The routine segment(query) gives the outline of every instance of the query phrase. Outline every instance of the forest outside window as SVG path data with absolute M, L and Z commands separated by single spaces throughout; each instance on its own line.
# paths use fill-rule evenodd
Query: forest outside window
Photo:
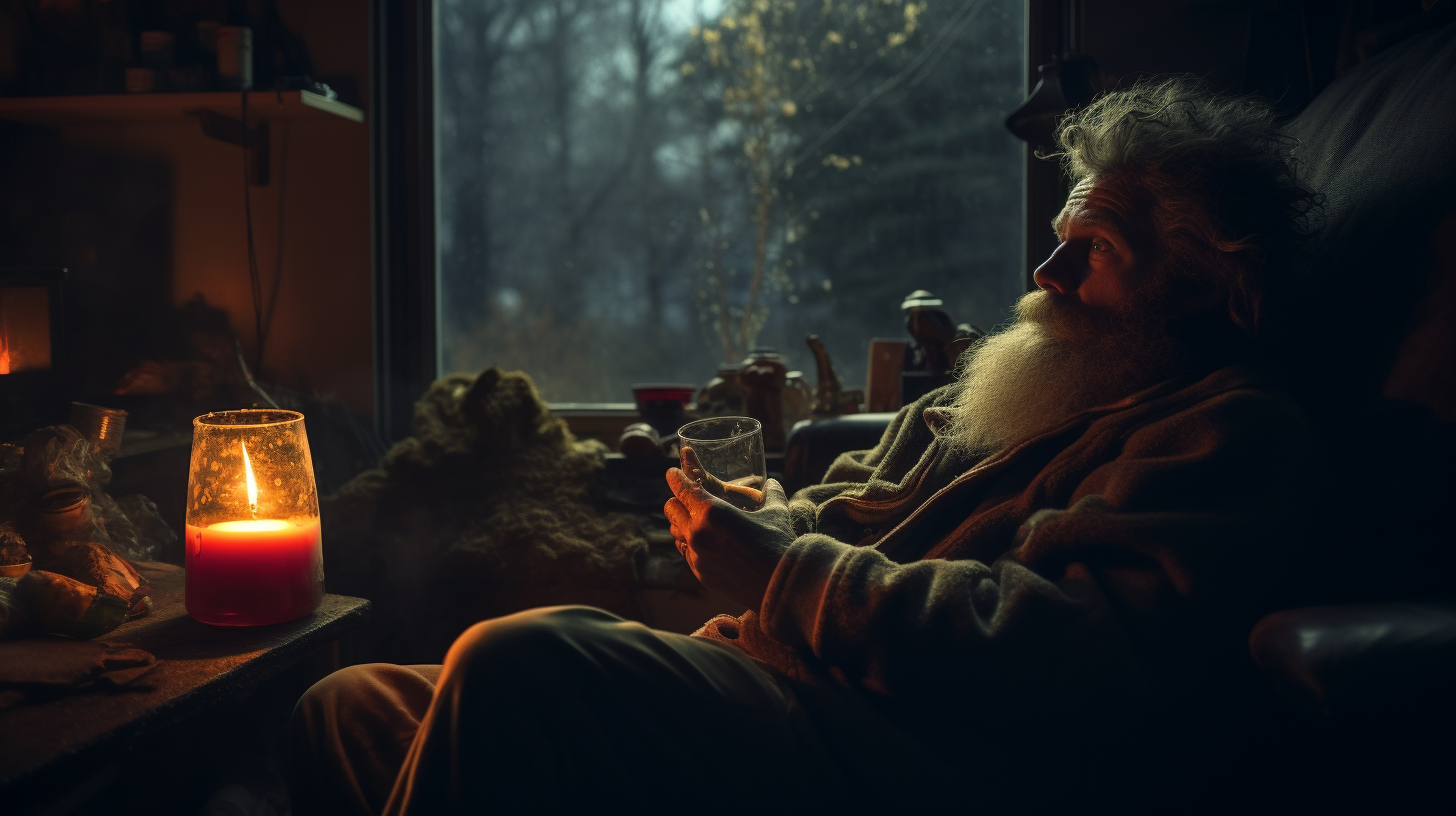
M 527 371 L 552 403 L 619 403 L 631 400 L 630 384 L 645 381 L 703 382 L 756 347 L 771 345 L 787 355 L 792 368 L 813 368 L 803 337 L 812 331 L 824 339 L 848 387 L 863 381 L 868 339 L 904 335 L 899 301 L 921 287 L 942 296 L 953 319 L 989 328 L 1004 319 L 1022 288 L 1023 147 L 1001 124 L 1023 96 L 1025 11 L 1018 0 L 438 0 L 435 38 L 440 370 L 473 371 L 492 365 Z

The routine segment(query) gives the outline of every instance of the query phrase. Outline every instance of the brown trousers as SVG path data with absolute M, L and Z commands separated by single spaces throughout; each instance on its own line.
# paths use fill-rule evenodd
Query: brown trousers
M 871 709 L 847 693 L 834 691 L 832 728 L 815 725 L 827 707 L 816 699 L 814 717 L 805 709 L 793 684 L 730 647 L 703 639 L 662 632 L 583 606 L 533 610 L 477 624 L 455 641 L 443 666 L 360 665 L 341 670 L 319 682 L 299 701 L 294 716 L 295 813 L 383 814 L 684 812 L 699 813 L 791 812 L 878 813 L 882 780 L 868 781 L 856 765 L 893 747 L 875 736 L 894 730 Z M 844 745 L 846 733 L 866 735 L 856 746 Z

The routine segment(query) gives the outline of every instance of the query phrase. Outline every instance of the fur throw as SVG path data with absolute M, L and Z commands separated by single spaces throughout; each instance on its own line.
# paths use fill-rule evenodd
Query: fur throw
M 551 415 L 526 374 L 489 368 L 476 377 L 455 374 L 435 382 L 415 406 L 414 435 L 396 444 L 375 468 L 361 473 L 322 502 L 327 589 L 331 592 L 363 596 L 374 602 L 369 635 L 359 659 L 439 663 L 453 638 L 476 621 L 538 606 L 574 603 L 594 605 L 624 616 L 637 617 L 633 593 L 638 563 L 648 544 L 634 516 L 601 511 L 599 477 L 606 448 L 597 441 L 577 442 L 562 419 Z

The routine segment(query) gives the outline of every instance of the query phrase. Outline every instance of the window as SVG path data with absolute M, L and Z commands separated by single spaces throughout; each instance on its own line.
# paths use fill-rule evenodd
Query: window
M 706 382 L 723 363 L 737 364 L 752 347 L 771 346 L 788 355 L 792 368 L 813 369 L 803 336 L 820 334 L 849 388 L 863 381 L 868 339 L 904 335 L 899 301 L 914 288 L 932 289 L 955 319 L 988 328 L 1004 319 L 1022 288 L 1023 147 L 1001 124 L 1023 96 L 1025 15 L 1018 0 L 441 0 L 436 4 L 435 83 L 440 370 L 473 371 L 492 365 L 525 370 L 552 402 L 626 402 L 634 381 Z

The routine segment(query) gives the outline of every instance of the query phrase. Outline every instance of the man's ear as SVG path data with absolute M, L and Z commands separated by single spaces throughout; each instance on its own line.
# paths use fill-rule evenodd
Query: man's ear
M 1261 305 L 1263 299 L 1261 269 L 1262 257 L 1256 262 L 1252 262 L 1240 268 L 1227 287 L 1227 313 L 1231 322 L 1246 335 L 1251 337 L 1257 334 L 1262 315 Z
M 1170 289 L 1168 301 L 1170 310 L 1176 318 L 1182 319 L 1195 318 L 1223 312 L 1229 299 L 1230 291 L 1212 278 L 1187 276 L 1179 278 Z
M 1222 310 L 1228 299 L 1228 293 L 1225 288 L 1208 279 L 1190 282 L 1188 296 L 1183 301 L 1183 310 L 1186 316 L 1202 315 Z
M 1262 292 L 1258 284 L 1258 259 L 1226 258 L 1230 263 L 1216 276 L 1184 279 L 1180 284 L 1173 302 L 1181 304 L 1178 308 L 1182 317 L 1217 316 L 1228 322 L 1241 333 L 1250 336 L 1256 334 L 1259 323 Z M 1237 264 L 1241 260 L 1250 262 L 1243 264 Z

